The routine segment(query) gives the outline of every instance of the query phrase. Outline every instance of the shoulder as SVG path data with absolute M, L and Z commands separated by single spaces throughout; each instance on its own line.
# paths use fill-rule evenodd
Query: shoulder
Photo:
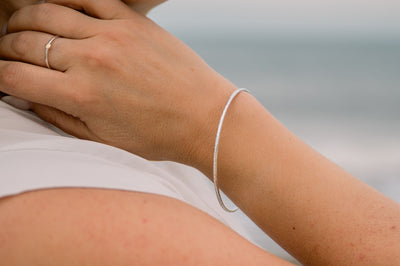
M 52 189 L 26 193 L 12 197 L 0 199 L 0 260 L 9 265 L 26 265 L 36 261 L 40 265 L 70 264 L 111 265 L 178 265 L 182 264 L 201 265 L 223 265 L 228 264 L 247 265 L 250 260 L 252 265 L 285 265 L 286 263 L 252 244 L 212 217 L 180 201 L 163 196 L 143 193 L 93 189 Z

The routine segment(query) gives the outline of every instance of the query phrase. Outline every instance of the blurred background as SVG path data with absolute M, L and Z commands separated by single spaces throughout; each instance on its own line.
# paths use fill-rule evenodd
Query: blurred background
M 151 12 L 150 17 L 185 42 L 204 58 L 213 68 L 238 86 L 249 88 L 262 104 L 293 132 L 324 155 L 359 178 L 400 203 L 400 4 L 399 0 L 238 0 L 171 0 Z M 271 245 L 270 250 L 276 249 Z

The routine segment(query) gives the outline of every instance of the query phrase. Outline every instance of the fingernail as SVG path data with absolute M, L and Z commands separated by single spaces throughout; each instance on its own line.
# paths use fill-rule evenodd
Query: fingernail
M 0 100 L 18 109 L 25 110 L 29 110 L 32 106 L 31 102 L 25 100 L 12 96 L 5 96 Z

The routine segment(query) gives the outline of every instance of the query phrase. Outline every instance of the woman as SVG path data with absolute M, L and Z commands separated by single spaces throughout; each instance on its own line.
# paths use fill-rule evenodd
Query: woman
M 33 110 L 43 118 L 71 134 L 111 145 L 152 160 L 171 160 L 195 167 L 213 180 L 213 149 L 220 116 L 228 98 L 236 90 L 235 86 L 213 71 L 193 52 L 178 40 L 144 17 L 132 11 L 119 1 L 113 0 L 102 1 L 52 0 L 52 4 L 29 6 L 21 9 L 10 18 L 8 26 L 9 35 L 3 37 L 0 47 L 1 57 L 26 63 L 1 61 L 0 87 L 5 92 L 31 101 Z M 241 209 L 266 232 L 304 264 L 319 265 L 395 265 L 399 263 L 400 211 L 399 205 L 359 181 L 311 149 L 280 124 L 250 94 L 242 93 L 233 101 L 223 127 L 219 149 L 218 178 L 220 186 Z M 40 225 L 13 224 L 13 229 L 26 228 L 28 239 L 41 240 L 45 246 L 51 246 L 53 254 L 49 259 L 59 263 L 73 260 L 98 264 L 92 250 L 99 249 L 105 262 L 114 251 L 123 262 L 177 264 L 189 260 L 194 264 L 281 264 L 285 263 L 240 239 L 225 227 L 218 225 L 205 214 L 198 212 L 182 203 L 151 195 L 134 195 L 121 202 L 122 210 L 109 208 L 110 198 L 96 198 L 96 206 L 104 204 L 106 208 L 92 214 L 101 217 L 109 210 L 116 221 L 103 221 L 87 224 L 81 221 L 78 214 L 90 210 L 69 194 L 59 201 L 56 192 L 34 201 L 34 206 L 45 203 L 50 210 L 40 222 L 46 221 L 49 226 L 44 229 Z M 61 229 L 56 207 L 46 202 L 50 199 L 64 206 L 66 197 L 77 210 L 63 225 L 75 225 L 79 231 Z M 25 214 L 27 198 L 23 198 L 7 208 L 2 222 L 8 224 Z M 23 234 L 15 233 L 9 239 L 13 240 L 7 251 L 10 260 L 17 258 L 16 247 L 21 245 Z M 125 225 L 128 220 L 131 224 L 121 230 L 128 235 L 120 240 L 121 235 L 109 233 L 114 225 Z M 121 244 L 99 247 L 87 240 L 106 239 Z M 33 249 L 25 245 L 22 250 L 35 251 L 32 257 L 43 261 L 43 247 Z M 162 242 L 178 229 L 183 232 L 168 245 Z M 126 210 L 133 202 L 137 211 L 124 218 Z M 67 5 L 86 12 L 90 17 L 61 5 Z M 43 54 L 43 45 L 49 45 L 47 61 Z M 180 223 L 174 224 L 175 220 L 167 220 L 171 217 L 179 217 Z M 71 248 L 72 253 L 65 256 L 64 248 Z M 81 192 L 86 203 L 91 197 Z M 150 220 L 153 227 L 149 231 L 146 226 Z M 19 210 L 17 218 L 11 211 Z M 90 233 L 81 235 L 88 227 Z M 162 253 L 167 247 L 169 256 Z M 126 232 L 127 227 L 137 229 Z
M 219 263 L 238 247 L 254 250 L 244 256 L 252 256 L 261 251 L 226 227 L 219 224 L 222 222 L 243 236 L 254 241 L 254 235 L 260 231 L 239 213 L 234 215 L 223 212 L 214 196 L 211 182 L 203 175 L 192 168 L 170 162 L 150 162 L 126 152 L 104 145 L 72 138 L 41 120 L 31 113 L 19 111 L 0 101 L 0 159 L 1 163 L 0 186 L 0 196 L 12 196 L 0 200 L 0 222 L 4 231 L 0 232 L 1 243 L 7 243 L 0 248 L 0 261 L 6 265 L 31 264 L 37 258 L 38 263 L 59 264 L 68 263 L 69 259 L 99 265 L 111 264 L 116 265 L 134 260 L 138 265 L 148 261 L 175 264 L 185 255 L 189 255 L 200 263 L 209 264 L 209 260 L 213 259 L 213 263 Z M 218 254 L 218 248 L 210 242 L 221 243 L 210 239 L 221 233 L 208 230 L 212 227 L 210 221 L 235 239 L 238 245 L 228 248 L 225 255 Z M 186 242 L 187 252 L 180 247 L 182 240 L 181 235 L 194 244 L 204 240 L 210 243 L 199 248 Z M 45 240 L 44 235 L 58 235 L 54 240 L 58 241 L 62 240 L 62 246 Z M 212 256 L 197 258 L 199 252 L 217 255 L 222 258 L 216 261 Z M 135 244 L 129 248 L 124 246 L 124 238 Z M 170 254 L 167 258 L 163 253 L 156 256 L 161 247 Z M 149 257 L 149 252 L 142 252 L 151 246 L 155 253 Z M 263 260 L 273 258 L 266 253 L 261 252 Z M 133 8 L 138 9 L 137 4 L 142 3 L 142 9 L 147 2 L 135 2 Z M 193 214 L 199 213 L 196 209 L 203 210 L 198 220 Z M 85 241 L 85 248 L 77 248 L 80 241 Z M 182 226 L 187 220 L 189 210 L 190 226 Z M 110 220 L 110 213 L 112 208 L 116 214 Z M 133 234 L 141 233 L 140 242 Z M 144 236 L 147 240 L 148 245 L 142 245 Z M 89 254 L 91 249 L 99 250 L 94 254 Z M 113 254 L 119 252 L 118 261 Z M 23 5 L 16 0 L 10 3 Z M 165 215 L 166 211 L 170 216 L 170 222 Z M 34 241 L 33 248 L 27 240 Z M 71 249 L 70 253 L 66 254 L 64 249 Z M 111 204 L 104 205 L 102 201 L 107 201 Z M 132 221 L 124 226 L 123 221 Z M 23 252 L 24 256 L 18 257 L 19 252 Z M 210 215 L 221 221 L 216 222 Z M 7 226 L 12 220 L 13 227 Z M 119 231 L 114 228 L 126 227 Z M 54 253 L 53 257 L 48 257 L 49 253 Z M 144 228 L 141 221 L 146 221 Z M 171 238 L 171 232 L 176 232 Z M 90 227 L 89 223 L 97 226 Z M 45 212 L 42 205 L 46 205 Z

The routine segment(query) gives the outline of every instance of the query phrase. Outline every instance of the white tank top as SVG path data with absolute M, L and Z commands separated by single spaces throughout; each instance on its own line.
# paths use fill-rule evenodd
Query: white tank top
M 55 188 L 99 188 L 152 193 L 178 199 L 199 209 L 214 217 L 234 230 L 255 244 L 280 256 L 286 256 L 284 251 L 275 244 L 248 218 L 240 211 L 233 214 L 225 212 L 218 204 L 211 181 L 196 169 L 173 162 L 155 162 L 149 161 L 120 149 L 94 142 L 77 139 L 67 135 L 39 118 L 34 113 L 18 110 L 0 101 L 0 197 L 15 195 L 27 191 Z M 229 199 L 223 198 L 228 201 L 228 206 L 233 206 Z

